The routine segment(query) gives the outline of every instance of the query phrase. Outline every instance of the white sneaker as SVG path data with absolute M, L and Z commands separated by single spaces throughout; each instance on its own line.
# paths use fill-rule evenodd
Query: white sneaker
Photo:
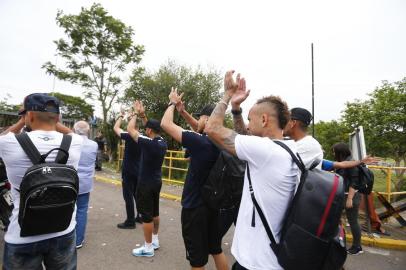
M 132 250 L 132 254 L 137 257 L 153 257 L 154 255 L 154 248 L 153 248 L 150 250 L 148 250 L 144 245 L 139 248 L 134 249 Z
M 152 241 L 152 245 L 154 250 L 156 250 L 160 248 L 159 240 L 155 240 L 157 241 Z

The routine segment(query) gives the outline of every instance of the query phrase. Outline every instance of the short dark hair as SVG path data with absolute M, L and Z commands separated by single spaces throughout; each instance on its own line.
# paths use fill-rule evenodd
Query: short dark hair
M 271 105 L 274 109 L 277 114 L 279 128 L 284 129 L 290 118 L 290 112 L 287 103 L 284 101 L 278 96 L 274 96 L 270 96 L 264 97 L 260 99 L 255 103 L 258 105 L 263 103 L 267 103 Z
M 58 121 L 59 118 L 59 114 L 54 113 L 50 112 L 46 112 L 32 111 L 32 113 L 34 113 L 39 121 L 44 122 L 50 124 L 52 124 Z
M 341 161 L 345 161 L 347 158 L 351 156 L 351 151 L 348 145 L 345 143 L 340 142 L 333 145 L 332 149 L 334 152 L 334 156 L 335 160 L 341 162 Z
M 303 132 L 307 132 L 308 130 L 308 126 L 306 124 L 299 120 L 297 120 L 298 125 L 299 129 L 303 131 Z

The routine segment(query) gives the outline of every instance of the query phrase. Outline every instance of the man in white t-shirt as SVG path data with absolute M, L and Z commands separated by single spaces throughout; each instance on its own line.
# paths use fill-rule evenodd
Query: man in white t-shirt
M 209 119 L 205 131 L 211 140 L 230 153 L 247 162 L 249 166 L 253 189 L 256 199 L 266 218 L 277 243 L 279 240 L 284 216 L 289 203 L 293 197 L 298 180 L 298 169 L 287 151 L 272 140 L 283 140 L 283 130 L 289 119 L 290 114 L 286 103 L 276 96 L 268 96 L 257 101 L 250 110 L 248 117 L 249 123 L 246 131 L 253 136 L 245 135 L 239 135 L 234 131 L 223 126 L 223 122 L 228 103 L 232 100 L 234 110 L 238 110 L 239 105 L 247 98 L 249 91 L 246 90 L 245 79 L 237 75 L 237 82 L 233 78 L 233 71 L 228 71 L 225 76 L 224 85 L 225 90 L 223 98 L 217 105 Z M 237 261 L 232 268 L 236 270 L 252 269 L 259 270 L 265 270 L 282 269 L 278 262 L 276 257 L 270 246 L 270 240 L 255 208 L 248 187 L 248 181 L 246 173 L 241 204 L 239 212 L 231 251 Z M 296 152 L 295 142 L 291 141 L 284 142 L 292 151 Z
M 321 166 L 323 158 L 323 153 L 322 148 L 318 141 L 311 136 L 307 134 L 309 126 L 312 120 L 312 116 L 310 112 L 303 108 L 297 108 L 291 109 L 291 117 L 288 123 L 284 129 L 284 135 L 288 136 L 296 142 L 297 147 L 297 151 L 306 167 L 306 168 L 310 168 L 314 163 L 318 164 L 317 168 L 321 169 Z
M 45 154 L 50 150 L 60 146 L 62 140 L 63 134 L 56 131 L 59 117 L 59 101 L 54 97 L 44 94 L 37 93 L 27 96 L 24 101 L 24 110 L 19 114 L 22 116 L 18 123 L 9 130 L 10 132 L 0 137 L 0 156 L 3 160 L 6 166 L 8 178 L 11 184 L 11 190 L 14 206 L 8 229 L 5 235 L 5 243 L 3 259 L 3 269 L 42 269 L 42 263 L 48 269 L 76 269 L 75 226 L 75 213 L 73 213 L 69 227 L 63 231 L 54 233 L 24 237 L 20 236 L 20 227 L 18 221 L 20 198 L 19 188 L 23 177 L 27 169 L 32 166 L 32 163 L 15 138 L 15 134 L 25 125 L 31 132 L 27 133 L 33 143 L 41 154 Z M 72 134 L 72 141 L 69 150 L 69 157 L 67 164 L 77 168 L 80 156 L 82 144 L 82 139 L 79 135 Z M 56 159 L 57 151 L 53 151 L 46 159 L 47 163 Z

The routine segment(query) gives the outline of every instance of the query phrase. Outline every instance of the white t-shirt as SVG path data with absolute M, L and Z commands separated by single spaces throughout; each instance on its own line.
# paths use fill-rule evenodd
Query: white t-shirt
M 306 168 L 310 168 L 310 167 L 317 159 L 319 162 L 317 168 L 321 169 L 321 166 L 323 158 L 323 153 L 322 148 L 318 141 L 311 136 L 308 135 L 301 139 L 297 141 L 296 142 L 297 147 L 297 151 L 306 167 Z
M 6 166 L 7 175 L 11 186 L 11 193 L 14 204 L 14 209 L 13 209 L 8 230 L 5 235 L 5 242 L 13 244 L 22 244 L 35 242 L 64 235 L 72 231 L 76 225 L 75 216 L 76 218 L 76 207 L 69 226 L 67 229 L 61 232 L 25 237 L 20 237 L 20 227 L 18 222 L 18 218 L 20 199 L 20 193 L 15 189 L 19 189 L 22 178 L 28 168 L 32 166 L 32 163 L 19 144 L 16 139 L 14 133 L 8 133 L 8 134 L 0 137 L 0 156 L 3 160 Z M 38 130 L 27 133 L 35 146 L 41 154 L 44 154 L 53 148 L 59 147 L 61 143 L 63 134 L 55 131 L 40 131 Z M 78 135 L 72 134 L 72 141 L 69 150 L 69 158 L 67 164 L 77 168 L 80 156 L 83 139 Z M 48 162 L 54 161 L 58 152 L 53 150 L 46 160 Z
M 235 146 L 238 158 L 247 161 L 250 168 L 251 179 L 254 192 L 257 201 L 265 215 L 269 225 L 277 242 L 280 240 L 280 232 L 282 228 L 282 220 L 285 216 L 286 209 L 294 194 L 296 186 L 299 180 L 298 175 L 298 169 L 288 152 L 268 138 L 264 138 L 253 136 L 238 135 L 235 140 Z M 251 270 L 263 270 L 284 269 L 278 264 L 277 259 L 270 246 L 270 240 L 265 230 L 261 220 L 255 209 L 255 227 L 252 228 L 253 204 L 249 190 L 249 186 L 247 174 L 245 176 L 242 198 L 231 251 L 236 260 L 244 267 Z M 294 141 L 283 141 L 293 152 L 296 152 L 296 145 Z

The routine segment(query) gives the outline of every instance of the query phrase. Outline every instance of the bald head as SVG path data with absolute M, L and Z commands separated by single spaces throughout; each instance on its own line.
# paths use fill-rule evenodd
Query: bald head
M 90 128 L 89 124 L 87 122 L 83 121 L 79 121 L 74 124 L 74 132 L 79 135 L 88 135 Z

